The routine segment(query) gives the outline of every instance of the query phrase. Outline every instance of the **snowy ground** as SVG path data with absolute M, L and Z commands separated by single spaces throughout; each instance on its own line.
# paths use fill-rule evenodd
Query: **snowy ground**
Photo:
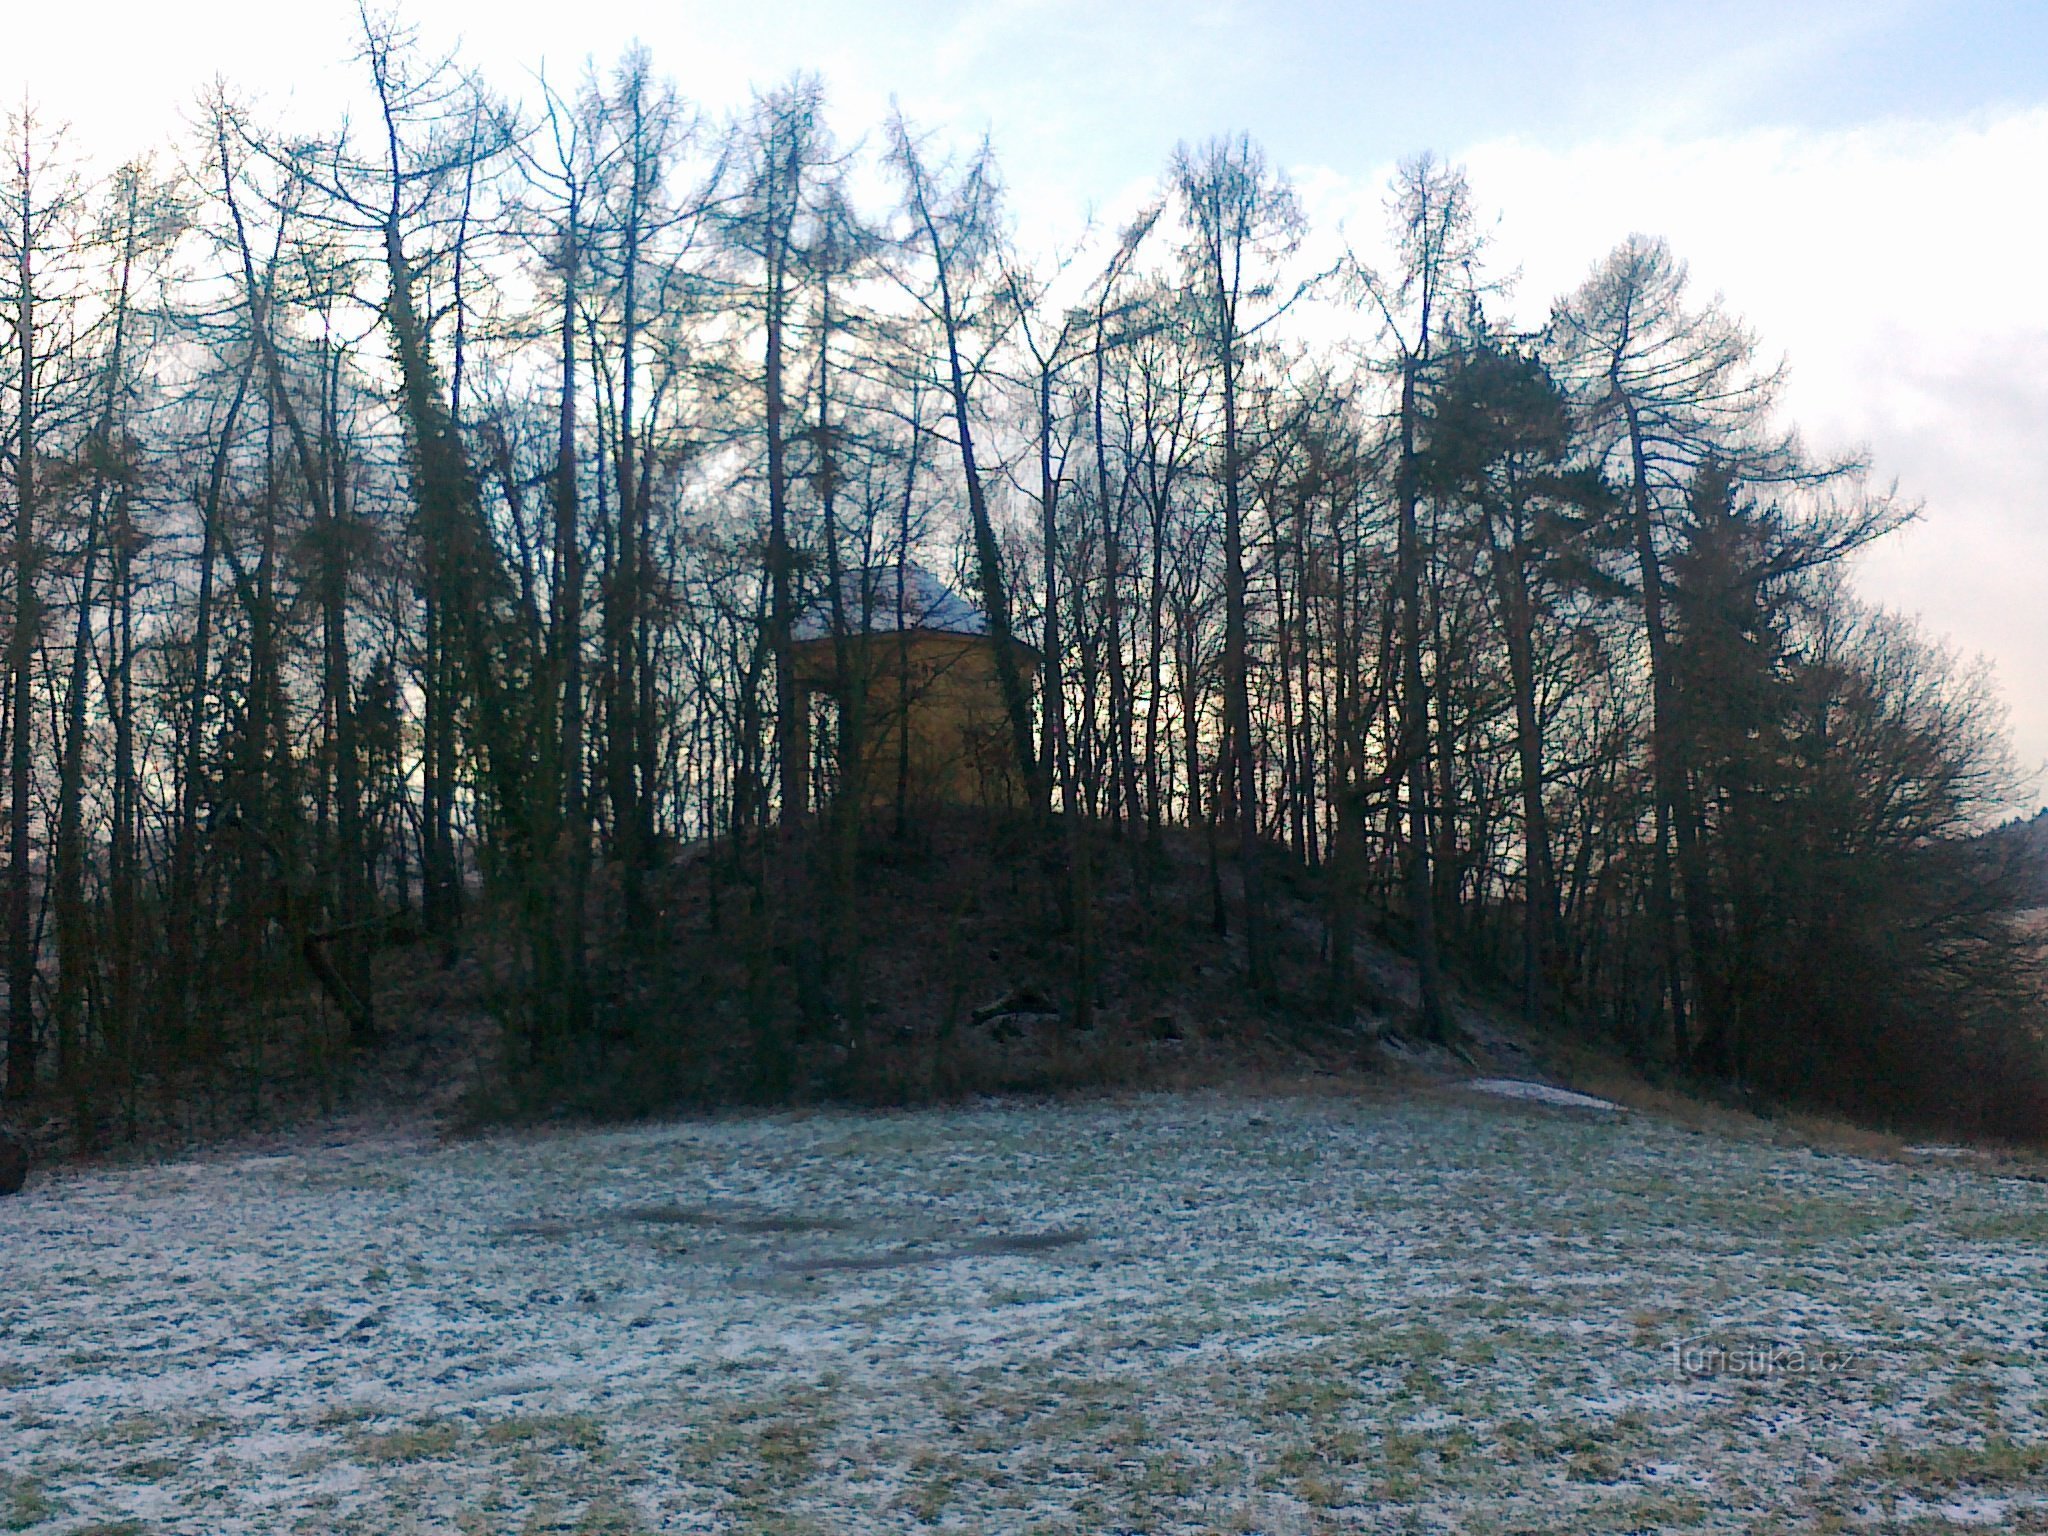
M 1941 1161 L 1903 1167 L 1688 1133 L 1642 1116 L 1594 1116 L 1446 1093 L 1417 1099 L 1171 1097 L 898 1114 L 741 1117 L 451 1145 L 389 1140 L 125 1171 L 52 1174 L 0 1209 L 0 1530 L 203 1532 L 1068 1532 L 2048 1530 L 2048 1187 Z

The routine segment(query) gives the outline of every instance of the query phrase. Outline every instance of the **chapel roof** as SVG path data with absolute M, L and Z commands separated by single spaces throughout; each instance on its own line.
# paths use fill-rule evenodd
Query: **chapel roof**
M 898 568 L 894 563 L 845 572 L 841 577 L 842 605 L 846 630 L 851 634 L 911 631 L 978 636 L 988 634 L 987 619 L 979 608 L 951 590 L 937 575 L 913 561 L 902 565 L 900 608 Z M 829 600 L 821 595 L 796 621 L 791 636 L 798 643 L 827 639 L 832 633 L 832 610 Z

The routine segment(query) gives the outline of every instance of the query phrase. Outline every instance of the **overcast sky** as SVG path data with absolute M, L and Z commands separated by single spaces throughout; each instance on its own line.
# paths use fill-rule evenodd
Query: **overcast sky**
M 417 0 L 405 8 L 432 40 L 453 42 L 509 90 L 543 64 L 560 79 L 640 38 L 689 96 L 720 111 L 800 67 L 824 74 L 845 137 L 877 124 L 893 92 L 913 120 L 965 136 L 990 131 L 1026 224 L 1074 224 L 1091 205 L 1114 217 L 1154 181 L 1176 140 L 1245 128 L 1294 174 L 1317 215 L 1373 223 L 1394 159 L 1427 148 L 1468 165 L 1480 207 L 1498 218 L 1497 259 L 1522 273 L 1514 305 L 1529 320 L 1632 229 L 1668 236 L 1705 293 L 1718 290 L 1792 366 L 1790 412 L 1819 448 L 1868 447 L 1878 475 L 1927 507 L 1920 524 L 1864 558 L 1861 589 L 1994 663 L 2025 766 L 2048 764 L 2048 77 L 2048 5 L 2039 0 L 1730 0 L 1458 0 L 1378 5 L 1342 0 L 840 0 L 656 0 Z M 25 52 L 0 55 L 0 84 L 71 124 L 81 148 L 121 154 L 160 138 L 216 72 L 287 116 L 326 117 L 350 97 L 354 6 L 346 0 L 188 0 L 182 3 L 32 6 Z M 2048 801 L 2038 778 L 2025 800 Z

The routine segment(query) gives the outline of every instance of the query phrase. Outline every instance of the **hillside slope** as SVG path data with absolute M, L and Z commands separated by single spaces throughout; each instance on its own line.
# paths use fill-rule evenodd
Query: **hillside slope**
M 1263 995 L 1247 990 L 1237 875 L 1227 854 L 1213 864 L 1201 836 L 1170 828 L 1156 848 L 1105 838 L 1092 857 L 1090 1018 L 1079 1019 L 1076 937 L 1037 849 L 1022 828 L 961 814 L 930 816 L 906 839 L 877 834 L 863 848 L 835 928 L 820 878 L 794 906 L 804 917 L 765 933 L 754 913 L 757 874 L 720 845 L 684 848 L 647 878 L 644 914 L 629 921 L 615 872 L 599 875 L 592 906 L 590 1029 L 536 1064 L 519 1006 L 522 976 L 507 914 L 477 905 L 451 945 L 406 934 L 374 957 L 377 1047 L 351 1050 L 345 1022 L 308 977 L 246 1013 L 215 1020 L 218 1055 L 173 1077 L 146 1076 L 108 1093 L 91 1123 L 62 1095 L 6 1111 L 51 1159 L 80 1151 L 160 1151 L 254 1137 L 284 1144 L 307 1123 L 348 1135 L 574 1117 L 605 1120 L 742 1102 L 891 1104 L 953 1100 L 973 1093 L 1235 1084 L 1304 1077 L 1448 1076 L 1486 1070 L 1541 1077 L 1587 1055 L 1583 1044 L 1530 1031 L 1477 990 L 1456 997 L 1457 1040 L 1448 1049 L 1414 1039 L 1415 972 L 1391 933 L 1363 925 L 1356 944 L 1355 1006 L 1339 1018 L 1330 1005 L 1324 919 L 1315 875 L 1277 849 L 1268 868 L 1275 976 Z M 775 1081 L 763 1081 L 764 1041 L 783 1057 Z
M 615 1113 L 758 1098 L 889 1103 L 952 1099 L 966 1093 L 1216 1083 L 1313 1072 L 1347 1075 L 1403 1068 L 1541 1071 L 1554 1046 L 1469 989 L 1454 1002 L 1458 1038 L 1434 1049 L 1415 1039 L 1416 972 L 1389 932 L 1364 924 L 1357 938 L 1352 1008 L 1333 1009 L 1319 877 L 1276 848 L 1266 868 L 1274 981 L 1261 993 L 1247 988 L 1239 880 L 1228 854 L 1213 862 L 1201 836 L 1171 828 L 1154 847 L 1133 838 L 1101 841 L 1091 856 L 1086 1009 L 1081 1008 L 1081 942 L 1027 828 L 962 815 L 931 818 L 907 839 L 869 838 L 837 903 L 821 874 L 783 903 L 803 916 L 764 933 L 754 918 L 755 879 L 722 848 L 688 849 L 652 881 L 647 921 L 628 924 L 613 894 L 599 927 L 612 937 L 596 953 L 602 1064 L 595 1080 L 545 1082 L 565 1106 Z M 789 1053 L 778 1082 L 760 1083 L 760 1057 L 779 1048 Z

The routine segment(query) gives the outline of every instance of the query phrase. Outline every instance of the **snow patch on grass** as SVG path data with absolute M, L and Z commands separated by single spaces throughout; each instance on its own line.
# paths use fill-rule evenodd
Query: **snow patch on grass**
M 1621 1106 L 1611 1101 L 1542 1083 L 1511 1079 L 1487 1079 L 1470 1079 L 1464 1085 L 1468 1090 L 1500 1097 L 1564 1108 L 1571 1108 L 1602 1112 L 1620 1112 Z
M 742 1116 L 441 1146 L 399 1139 L 165 1168 L 53 1174 L 0 1213 L 0 1529 L 368 1533 L 402 1530 L 655 1532 L 1567 1530 L 1936 1530 L 2048 1523 L 2047 1189 L 1940 1163 L 1890 1165 L 1699 1135 L 1640 1116 L 1504 1116 L 1477 1103 L 1215 1095 L 912 1112 Z

